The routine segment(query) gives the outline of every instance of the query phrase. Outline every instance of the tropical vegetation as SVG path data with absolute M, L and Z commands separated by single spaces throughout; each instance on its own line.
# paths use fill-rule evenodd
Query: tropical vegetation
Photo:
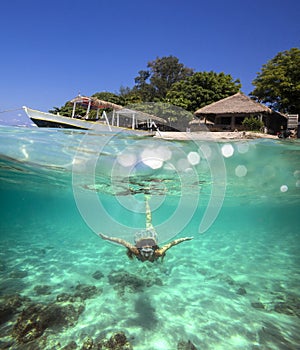
M 93 96 L 100 99 L 165 117 L 173 125 L 185 124 L 193 118 L 193 113 L 198 109 L 239 92 L 241 88 L 240 79 L 235 79 L 229 74 L 213 72 L 197 72 L 181 63 L 178 58 L 171 55 L 166 57 L 158 57 L 152 61 L 148 62 L 146 69 L 139 71 L 134 80 L 135 84 L 132 88 L 121 86 L 119 93 L 103 92 L 96 92 Z M 261 72 L 257 73 L 257 77 L 252 82 L 255 88 L 250 95 L 256 101 L 267 104 L 271 108 L 284 113 L 299 113 L 300 107 L 300 49 L 293 48 L 288 51 L 280 52 L 272 59 L 262 66 Z M 51 112 L 58 112 L 63 115 L 70 115 L 71 106 L 67 103 L 59 108 L 55 107 Z M 179 107 L 188 113 L 179 112 Z M 172 110 L 171 106 L 176 106 Z
M 261 70 L 257 75 L 253 82 L 255 89 L 250 94 L 255 100 L 266 104 L 271 108 L 284 113 L 292 114 L 300 112 L 300 48 L 293 48 L 287 51 L 280 52 L 272 59 L 262 66 Z

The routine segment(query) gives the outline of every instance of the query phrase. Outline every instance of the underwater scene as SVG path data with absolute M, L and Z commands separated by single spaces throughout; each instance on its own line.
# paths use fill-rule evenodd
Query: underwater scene
M 57 129 L 1 126 L 0 131 L 0 249 L 0 348 L 17 350 L 54 349 L 118 349 L 155 350 L 300 349 L 300 140 L 247 139 L 233 140 L 193 140 L 193 132 L 184 140 L 179 141 L 129 135 Z M 128 247 L 138 247 L 138 239 L 150 228 L 159 249 L 178 239 L 190 238 L 168 248 L 154 262 L 127 256 Z M 127 248 L 120 243 L 108 241 L 107 236 L 128 244 Z

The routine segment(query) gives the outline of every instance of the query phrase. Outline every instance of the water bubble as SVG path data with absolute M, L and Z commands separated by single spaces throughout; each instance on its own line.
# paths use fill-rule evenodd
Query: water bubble
M 300 180 L 297 180 L 296 183 L 296 187 L 299 188 L 300 188 Z
M 237 144 L 237 149 L 239 153 L 243 154 L 248 152 L 249 150 L 249 143 L 247 142 L 242 142 Z
M 153 169 L 158 169 L 162 167 L 163 163 L 164 162 L 160 159 L 156 158 L 144 158 L 142 161 L 143 163 Z
M 182 158 L 183 159 L 178 160 L 176 168 L 177 169 L 180 171 L 185 171 L 188 167 L 189 169 L 190 165 L 188 161 L 186 159 Z
M 119 164 L 125 167 L 129 167 L 135 164 L 137 160 L 136 155 L 132 153 L 128 153 L 124 154 L 122 153 L 118 155 L 117 160 Z
M 201 145 L 200 148 L 200 150 L 203 154 L 206 159 L 207 159 L 211 156 L 212 152 L 210 147 L 209 146 L 204 144 L 205 145 Z
M 163 164 L 163 160 L 157 152 L 157 150 L 153 148 L 147 148 L 141 152 L 141 161 L 146 165 L 152 168 L 153 169 L 157 169 L 161 168 Z
M 300 170 L 296 170 L 295 172 L 294 170 L 294 177 L 296 178 L 300 178 Z
M 228 158 L 232 156 L 234 152 L 234 149 L 232 145 L 230 144 L 226 144 L 222 146 L 221 151 L 224 157 Z
M 235 170 L 235 172 L 236 176 L 241 177 L 246 176 L 247 172 L 247 170 L 246 166 L 242 165 L 238 165 Z
M 156 152 L 157 156 L 164 160 L 165 161 L 169 160 L 172 156 L 172 152 L 168 147 L 160 146 L 156 149 Z
M 280 187 L 280 191 L 283 192 L 283 193 L 288 191 L 288 186 L 287 185 L 283 185 Z
M 195 165 L 199 164 L 200 160 L 200 155 L 196 152 L 190 152 L 187 157 L 189 162 L 191 165 Z

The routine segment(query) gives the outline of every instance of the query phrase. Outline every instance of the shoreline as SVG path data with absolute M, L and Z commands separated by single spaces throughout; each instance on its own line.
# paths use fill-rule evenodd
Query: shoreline
M 250 131 L 244 132 L 245 131 L 229 132 L 224 131 L 220 132 L 198 131 L 196 132 L 156 132 L 153 138 L 159 138 L 169 140 L 215 140 L 219 141 L 226 140 L 239 140 L 256 139 L 260 138 L 273 139 L 278 139 L 278 135 L 272 135 L 263 133 L 251 132 Z

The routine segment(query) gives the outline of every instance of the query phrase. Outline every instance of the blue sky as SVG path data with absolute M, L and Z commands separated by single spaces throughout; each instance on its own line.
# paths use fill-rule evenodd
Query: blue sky
M 47 111 L 54 106 L 60 106 L 79 93 L 87 95 L 102 91 L 118 92 L 121 85 L 132 87 L 139 70 L 146 69 L 147 62 L 159 57 L 172 55 L 178 57 L 181 63 L 198 71 L 208 71 L 223 72 L 241 80 L 243 92 L 247 94 L 253 89 L 252 82 L 263 65 L 281 51 L 300 46 L 300 27 L 299 22 L 300 0 L 221 0 L 159 0 L 146 1 L 140 0 L 84 0 L 3 0 L 1 5 L 0 36 L 1 40 L 0 73 L 0 111 L 16 108 L 26 105 L 33 108 Z

